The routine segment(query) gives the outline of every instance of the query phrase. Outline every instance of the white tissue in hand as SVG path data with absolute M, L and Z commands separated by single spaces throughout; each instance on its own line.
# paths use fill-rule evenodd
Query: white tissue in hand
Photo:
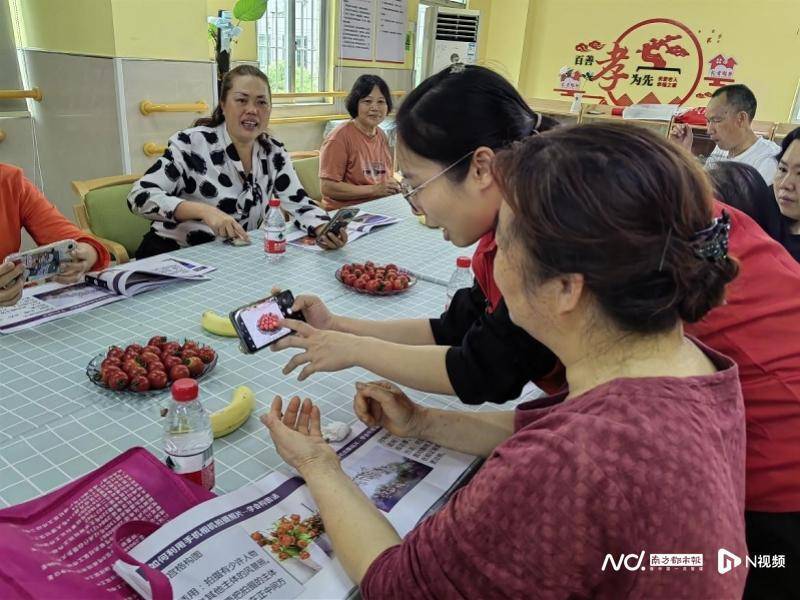
M 321 427 L 322 438 L 329 443 L 334 442 L 340 442 L 347 438 L 350 433 L 351 429 L 349 424 L 342 422 L 331 422 Z

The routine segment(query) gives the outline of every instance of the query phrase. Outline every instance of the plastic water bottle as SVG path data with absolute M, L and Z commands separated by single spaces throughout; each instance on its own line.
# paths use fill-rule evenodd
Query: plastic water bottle
M 265 221 L 265 226 L 264 249 L 268 262 L 276 262 L 284 257 L 286 250 L 286 222 L 280 207 L 280 199 L 271 199 Z
M 164 449 L 167 455 L 166 464 L 177 474 L 209 490 L 214 487 L 215 474 L 212 443 L 213 437 L 209 416 L 199 400 L 199 385 L 194 379 L 184 378 L 173 382 L 171 389 L 173 399 L 167 413 L 163 436 Z
M 570 107 L 570 113 L 577 114 L 581 112 L 582 94 L 576 93 L 573 98 L 572 103 Z
M 457 257 L 456 263 L 457 267 L 450 278 L 447 288 L 447 302 L 444 310 L 448 309 L 453 297 L 459 289 L 472 287 L 473 277 L 471 270 L 471 259 L 465 256 Z

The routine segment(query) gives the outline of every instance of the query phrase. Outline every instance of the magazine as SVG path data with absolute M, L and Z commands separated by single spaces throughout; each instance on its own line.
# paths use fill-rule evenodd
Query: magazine
M 365 212 L 361 212 L 347 225 L 348 237 L 348 243 L 367 235 L 377 228 L 387 226 L 399 222 L 400 218 L 374 214 Z M 316 244 L 316 238 L 306 234 L 302 231 L 296 231 L 287 235 L 287 242 L 289 245 L 319 252 L 325 251 Z
M 159 255 L 109 268 L 99 272 L 86 274 L 86 283 L 129 297 L 167 284 L 185 280 L 208 280 L 207 274 L 216 269 L 185 259 L 172 256 Z
M 83 282 L 72 284 L 47 283 L 26 288 L 20 301 L 14 306 L 0 308 L 0 335 L 25 329 L 66 316 L 79 313 L 175 282 L 207 280 L 207 274 L 215 268 L 172 256 L 161 255 L 117 266 L 101 271 L 86 274 Z
M 254 483 L 196 506 L 166 524 L 129 551 L 133 558 L 163 572 L 169 578 L 174 599 L 232 600 L 236 598 L 347 598 L 355 589 L 335 555 L 309 490 L 300 477 L 275 472 Z M 381 511 L 403 537 L 433 509 L 438 508 L 449 496 L 481 463 L 476 457 L 444 449 L 434 443 L 395 437 L 380 428 L 368 428 L 359 422 L 344 442 L 335 445 L 344 470 Z M 136 567 L 117 560 L 113 569 L 143 597 L 151 598 L 149 586 Z

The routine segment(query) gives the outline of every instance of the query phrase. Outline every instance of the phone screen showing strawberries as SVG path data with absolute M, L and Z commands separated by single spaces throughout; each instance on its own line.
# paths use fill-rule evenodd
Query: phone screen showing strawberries
M 287 290 L 275 295 L 252 303 L 239 308 L 231 312 L 230 316 L 241 342 L 242 349 L 248 353 L 253 353 L 263 349 L 280 339 L 293 333 L 290 329 L 278 325 L 283 318 L 305 320 L 301 312 L 293 313 L 291 308 L 294 303 L 294 298 L 291 292 Z

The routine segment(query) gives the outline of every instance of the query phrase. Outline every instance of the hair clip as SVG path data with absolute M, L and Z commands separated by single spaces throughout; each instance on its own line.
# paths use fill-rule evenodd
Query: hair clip
M 528 135 L 530 136 L 539 134 L 540 133 L 539 129 L 542 123 L 543 118 L 542 113 L 535 112 L 536 118 L 535 124 L 533 126 Z
M 710 226 L 697 232 L 692 236 L 691 241 L 694 252 L 699 258 L 715 262 L 723 259 L 727 257 L 729 233 L 731 227 L 729 214 L 724 210 L 721 216 L 714 219 Z
M 668 248 L 672 235 L 672 226 L 668 231 L 667 235 L 659 263 L 658 270 L 660 272 L 662 271 Z
M 456 74 L 461 73 L 466 70 L 466 66 L 465 64 L 461 62 L 457 62 L 452 65 L 450 69 L 450 74 Z

